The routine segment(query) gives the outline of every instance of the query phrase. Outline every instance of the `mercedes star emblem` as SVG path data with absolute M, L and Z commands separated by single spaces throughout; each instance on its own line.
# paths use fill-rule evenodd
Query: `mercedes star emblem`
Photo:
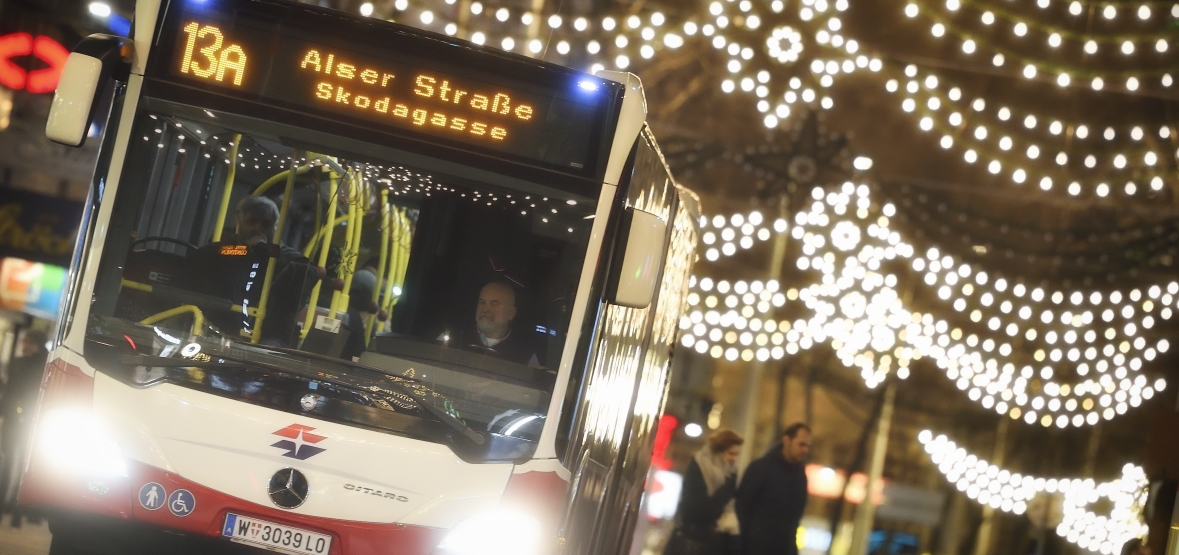
M 297 508 L 305 502 L 308 491 L 308 483 L 306 477 L 299 471 L 292 468 L 284 468 L 273 475 L 269 483 L 268 492 L 270 498 L 274 504 L 282 508 L 289 509 Z

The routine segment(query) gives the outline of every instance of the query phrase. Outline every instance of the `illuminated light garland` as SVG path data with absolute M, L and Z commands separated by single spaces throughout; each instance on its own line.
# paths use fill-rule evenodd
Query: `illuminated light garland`
M 769 314 L 786 303 L 786 296 L 781 292 L 777 281 L 739 281 L 732 283 L 725 280 L 715 281 L 708 277 L 700 278 L 693 276 L 690 280 L 690 291 L 687 299 L 689 311 L 680 318 L 681 342 L 685 347 L 718 359 L 751 361 L 755 359 L 762 361 L 771 359 L 780 360 L 787 354 L 797 353 L 801 342 L 804 348 L 809 347 L 810 339 L 802 336 L 796 325 L 788 321 L 777 321 Z
M 896 210 L 890 203 L 874 210 L 868 186 L 848 183 L 834 190 L 815 187 L 809 209 L 796 214 L 790 233 L 801 245 L 796 267 L 821 274 L 817 283 L 785 293 L 785 300 L 802 302 L 810 316 L 791 323 L 785 344 L 803 349 L 820 342 L 829 343 L 845 366 L 858 368 L 869 387 L 877 386 L 894 368 L 900 378 L 907 377 L 911 361 L 927 356 L 973 401 L 1010 418 L 1044 426 L 1078 427 L 1112 419 L 1137 407 L 1167 386 L 1162 378 L 1151 381 L 1141 373 L 1145 365 L 1170 349 L 1167 338 L 1149 341 L 1141 334 L 1161 320 L 1170 319 L 1179 305 L 1179 282 L 1122 292 L 1046 290 L 985 273 L 931 248 L 920 254 L 888 225 Z M 952 309 L 987 331 L 967 332 L 933 315 L 909 311 L 898 289 L 898 277 L 884 269 L 887 263 L 904 260 L 921 279 L 921 285 Z M 695 345 L 702 338 L 723 338 L 727 333 L 717 315 L 709 318 L 698 308 L 680 323 L 693 336 L 684 345 L 720 358 L 711 344 Z M 737 315 L 747 318 L 770 311 L 770 305 L 751 306 L 756 299 L 748 298 Z M 1021 336 L 1027 346 L 1017 354 L 1010 341 Z M 1060 381 L 1063 374 L 1075 374 L 1076 380 Z M 697 293 L 693 308 L 705 299 Z
M 931 249 L 922 257 L 887 224 L 896 209 L 884 204 L 880 217 L 871 212 L 868 186 L 847 184 L 837 191 L 813 190 L 811 210 L 797 213 L 791 236 L 803 242 L 802 255 L 795 261 L 799 269 L 823 272 L 822 281 L 801 290 L 785 291 L 786 298 L 802 300 L 812 317 L 790 324 L 798 336 L 785 339 L 805 350 L 810 343 L 829 342 L 845 365 L 861 369 L 861 375 L 871 387 L 881 382 L 895 364 L 898 376 L 907 376 L 910 361 L 928 355 L 972 401 L 1024 422 L 1061 427 L 1091 425 L 1133 409 L 1167 386 L 1163 378 L 1150 383 L 1139 372 L 1144 364 L 1171 348 L 1165 338 L 1149 346 L 1137 332 L 1154 326 L 1155 318 L 1171 318 L 1179 283 L 1126 293 L 1042 291 L 988 276 Z M 897 277 L 881 270 L 882 264 L 895 259 L 910 259 L 916 272 L 924 272 L 924 282 L 957 311 L 969 311 L 970 319 L 1000 333 L 991 338 L 968 333 L 928 314 L 906 311 L 896 290 Z M 1035 351 L 1036 364 L 1016 364 L 1009 340 L 1013 333 L 1042 348 Z M 697 331 L 692 338 L 715 337 L 701 312 L 681 321 L 681 329 Z M 1095 331 L 1085 328 L 1095 320 L 1094 308 L 1069 308 L 1069 303 L 1101 305 L 1100 318 L 1109 324 L 1100 342 Z M 1072 365 L 1084 381 L 1075 384 L 1056 381 L 1062 365 Z M 982 309 L 1011 316 L 1006 320 L 991 315 L 983 325 Z M 1035 314 L 1044 325 L 1028 321 Z M 1061 329 L 1048 327 L 1059 320 Z
M 1133 49 L 1125 51 L 1125 44 L 1148 43 L 1153 45 L 1157 40 L 1173 40 L 1173 35 L 1166 32 L 1106 35 L 1075 31 L 1050 25 L 1041 24 L 1024 15 L 1009 11 L 990 3 L 984 3 L 971 0 L 947 0 L 946 9 L 951 12 L 956 12 L 965 5 L 980 11 L 982 23 L 989 26 L 995 24 L 996 16 L 1009 21 L 1014 35 L 1024 39 L 1033 30 L 1047 37 L 1045 42 L 1052 48 L 1060 47 L 1064 40 L 1085 43 L 1086 53 L 1095 54 L 1099 44 L 1115 45 L 1123 49 L 1123 53 L 1128 54 L 1133 53 Z M 939 14 L 924 0 L 917 0 L 905 6 L 905 14 L 912 19 L 923 11 L 932 19 L 952 29 L 947 18 Z M 1156 12 L 1147 8 L 1147 18 L 1137 18 L 1142 21 L 1152 18 Z M 955 32 L 969 39 L 974 38 L 968 31 Z M 940 36 L 945 34 L 944 29 L 940 35 L 935 31 L 934 36 Z M 1105 8 L 1115 7 L 1115 4 L 1107 4 Z
M 971 499 L 995 509 L 1018 515 L 1026 513 L 1028 502 L 1040 492 L 1066 491 L 1082 485 L 1083 481 L 1047 479 L 1008 471 L 967 452 L 943 435 L 934 436 L 930 430 L 924 430 L 918 435 L 918 439 L 933 462 L 948 481 Z
M 1126 541 L 1147 536 L 1148 528 L 1141 517 L 1148 495 L 1149 483 L 1142 468 L 1131 464 L 1126 464 L 1119 479 L 1099 484 L 1090 479 L 1063 479 L 1035 477 L 1009 471 L 967 452 L 943 435 L 934 436 L 928 429 L 918 434 L 918 439 L 946 479 L 973 500 L 999 510 L 1017 515 L 1026 513 L 1029 501 L 1038 495 L 1060 493 L 1063 497 L 1063 519 L 1056 530 L 1059 535 L 1079 547 L 1109 555 L 1116 553 Z M 1113 507 L 1109 515 L 1098 515 L 1086 508 L 1101 498 L 1109 499 Z
M 913 18 L 919 13 L 923 13 L 927 19 L 935 22 L 930 34 L 939 39 L 949 34 L 962 39 L 962 54 L 972 55 L 983 46 L 1004 57 L 1019 61 L 1021 66 L 1031 64 L 1053 73 L 1065 73 L 1089 78 L 1098 77 L 1118 77 L 1124 79 L 1133 75 L 1160 75 L 1172 70 L 1170 66 L 1157 70 L 1131 70 L 1115 72 L 1094 71 L 1082 66 L 1072 66 L 1057 64 L 1019 53 L 1012 48 L 1004 47 L 982 39 L 954 24 L 948 16 L 942 16 L 925 4 L 909 4 L 905 9 L 905 14 Z M 1078 49 L 1089 56 L 1100 52 L 1100 45 L 1112 45 L 1119 48 L 1122 53 L 1128 55 L 1138 51 L 1154 52 L 1160 54 L 1168 51 L 1173 35 L 1168 33 L 1121 35 L 1095 35 L 1070 31 L 1065 29 L 1033 24 L 1031 28 L 1045 37 L 1045 44 L 1053 48 L 1061 48 L 1066 40 L 1078 43 Z M 994 25 L 994 13 L 1012 21 L 1012 26 L 1015 37 L 1025 43 L 1037 40 L 1027 37 L 1029 27 L 1024 16 L 1013 14 L 991 5 L 979 6 L 967 0 L 960 3 L 974 7 L 983 13 L 983 25 Z M 960 0 L 949 0 L 948 4 Z
M 1122 478 L 1093 486 L 1091 481 L 1085 481 L 1085 486 L 1064 492 L 1063 518 L 1056 530 L 1058 535 L 1082 548 L 1110 555 L 1118 554 L 1125 542 L 1133 538 L 1145 538 L 1150 530 L 1142 518 L 1149 495 L 1149 482 L 1142 468 L 1131 464 L 1127 464 L 1122 468 Z M 1096 514 L 1085 508 L 1102 498 L 1108 499 L 1113 506 L 1108 516 Z
M 830 109 L 834 101 L 822 91 L 833 85 L 835 75 L 863 69 L 876 72 L 884 67 L 880 59 L 859 53 L 860 44 L 838 33 L 843 24 L 836 14 L 849 8 L 847 0 L 810 0 L 799 7 L 799 18 L 811 29 L 807 32 L 819 47 L 837 55 L 838 59 L 816 60 L 823 68 L 812 84 L 795 77 L 778 84 L 773 80 L 771 70 L 778 66 L 798 62 L 804 50 L 804 33 L 789 26 L 770 27 L 762 23 L 772 18 L 761 3 L 742 1 L 708 3 L 706 16 L 699 22 L 693 19 L 673 22 L 660 12 L 604 17 L 596 21 L 581 17 L 573 19 L 570 26 L 560 15 L 537 13 L 475 2 L 470 5 L 470 15 L 496 20 L 500 23 L 518 22 L 526 26 L 538 19 L 547 23 L 554 36 L 556 52 L 561 56 L 582 51 L 594 60 L 588 69 L 591 73 L 609 67 L 626 70 L 636 58 L 651 59 L 662 51 L 680 49 L 690 40 L 703 42 L 727 57 L 728 76 L 718 83 L 722 93 L 751 93 L 766 126 L 774 129 L 791 114 L 791 105 L 799 103 Z M 543 52 L 545 43 L 537 39 L 527 40 L 521 31 L 492 36 L 480 31 L 471 33 L 472 42 L 535 55 Z M 451 36 L 458 33 L 458 23 L 441 20 L 430 7 L 416 7 L 418 18 L 404 12 L 412 8 L 408 0 L 396 0 L 394 8 L 405 15 L 409 24 L 442 29 Z M 725 31 L 738 28 L 764 34 L 761 44 L 746 44 L 734 39 Z M 786 8 L 781 0 L 770 2 L 769 9 L 776 15 Z M 595 30 L 598 36 L 588 36 Z
M 842 308 L 842 297 L 859 289 L 895 288 L 896 276 L 882 273 L 881 264 L 893 259 L 908 259 L 914 271 L 924 274 L 921 286 L 989 332 L 981 334 L 969 333 L 926 314 L 911 314 L 910 325 L 893 324 L 897 343 L 911 349 L 910 355 L 931 357 L 957 386 L 986 408 L 1032 423 L 1064 427 L 1095 423 L 1122 414 L 1165 387 L 1164 379 L 1149 383 L 1139 370 L 1170 347 L 1165 337 L 1149 345 L 1140 332 L 1173 315 L 1179 283 L 1102 296 L 1082 291 L 1046 291 L 979 271 L 931 248 L 921 256 L 890 227 L 888 219 L 896 209 L 886 203 L 875 218 L 869 213 L 870 201 L 857 193 L 868 189 L 845 184 L 840 191 L 813 190 L 811 210 L 797 214 L 791 236 L 804 242 L 798 268 L 821 270 L 823 282 L 799 293 L 811 308 L 832 316 Z M 1027 352 L 1036 359 L 1034 365 L 1016 358 L 1010 339 L 1024 335 Z M 1072 384 L 1058 381 L 1062 367 L 1072 367 L 1083 381 Z M 1100 338 L 1085 326 L 1100 318 L 1108 327 Z M 855 234 L 847 225 L 852 222 L 865 229 Z M 1072 305 L 1076 300 L 1093 306 Z
M 1058 185 L 1074 197 L 1086 192 L 1102 197 L 1108 196 L 1116 185 L 1129 197 L 1139 192 L 1147 193 L 1161 191 L 1171 179 L 1166 154 L 1152 150 L 1113 153 L 1107 161 L 1100 161 L 1102 168 L 1128 174 L 1120 179 L 1108 176 L 1082 185 L 1073 172 L 1030 174 L 1032 165 L 1046 163 L 1050 158 L 1060 167 L 1081 160 L 1090 171 L 1100 164 L 1095 155 L 1082 152 L 1073 156 L 1061 149 L 1054 156 L 1048 149 L 1034 142 L 1016 143 L 1011 137 L 1016 131 L 993 124 L 982 124 L 967 116 L 986 109 L 986 101 L 980 98 L 963 107 L 957 104 L 964 101 L 960 89 L 950 86 L 945 98 L 935 92 L 943 84 L 935 74 L 918 75 L 916 66 L 906 66 L 904 76 L 887 80 L 884 88 L 891 93 L 901 93 L 901 78 L 906 82 L 901 105 L 903 111 L 921 115 L 917 125 L 922 131 L 929 132 L 936 130 L 942 133 L 941 145 L 943 149 L 960 148 L 965 163 L 972 164 L 990 159 L 990 172 L 1007 174 L 1015 185 L 1029 184 L 1047 192 Z M 1090 131 L 1086 125 L 1065 126 L 1058 120 L 1027 114 L 1021 118 L 1002 106 L 995 115 L 1002 121 L 1020 121 L 1025 128 L 1046 127 L 1051 135 L 1066 135 L 1068 131 L 1080 139 L 1089 138 Z M 1011 153 L 1022 153 L 1027 157 L 1026 163 L 1014 163 L 1015 169 L 1005 168 L 1000 160 L 1009 161 Z M 1124 134 L 1136 141 L 1144 140 L 1147 132 L 1137 125 Z M 1165 140 L 1175 134 L 1171 126 L 1161 126 L 1158 133 Z M 1120 135 L 1116 129 L 1108 128 L 1101 132 L 1108 142 Z M 1131 171 L 1155 169 L 1159 172 L 1136 176 Z
M 1175 133 L 1174 126 L 1163 124 L 1153 131 L 1153 126 L 1145 127 L 1141 124 L 1126 124 L 1125 128 L 1104 127 L 1073 122 L 1066 125 L 1057 118 L 1036 115 L 1032 113 L 1018 114 L 1006 106 L 992 106 L 980 97 L 967 103 L 959 89 L 950 85 L 947 89 L 948 101 L 936 96 L 927 96 L 922 104 L 928 106 L 931 99 L 936 98 L 934 111 L 944 106 L 949 107 L 949 103 L 964 103 L 963 112 L 992 115 L 997 121 L 991 125 L 1016 127 L 1017 132 L 1045 131 L 1041 136 L 1046 140 L 1063 140 L 1071 135 L 1077 139 L 1103 139 L 1107 142 L 1128 138 L 1136 144 L 1156 134 L 1160 140 L 1169 140 Z M 898 74 L 886 82 L 886 90 L 891 93 L 899 91 L 901 81 L 905 81 L 905 93 L 912 94 L 923 91 L 941 90 L 941 82 L 936 75 L 917 76 L 915 66 L 908 66 L 904 77 Z M 971 124 L 964 124 L 967 129 Z
M 740 250 L 747 250 L 753 247 L 755 243 L 769 240 L 774 234 L 787 232 L 787 221 L 780 218 L 769 224 L 757 210 L 746 214 L 736 214 L 728 218 L 721 216 L 715 216 L 711 219 L 701 216 L 700 223 L 702 230 L 701 240 L 705 248 L 705 258 L 710 261 L 716 261 L 722 256 L 732 256 Z

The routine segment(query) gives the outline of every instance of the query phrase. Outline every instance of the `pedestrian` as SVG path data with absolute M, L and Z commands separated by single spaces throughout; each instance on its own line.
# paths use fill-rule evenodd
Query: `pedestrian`
M 736 543 L 738 529 L 733 500 L 736 490 L 736 464 L 744 440 L 736 431 L 722 428 L 710 434 L 705 447 L 694 456 L 686 471 L 678 507 L 675 527 L 664 551 L 664 555 L 722 555 L 731 551 Z
M 798 555 L 797 532 L 806 505 L 808 492 L 805 464 L 810 452 L 812 435 L 810 427 L 803 423 L 794 423 L 784 430 L 781 442 L 775 445 L 762 457 L 752 462 L 746 469 L 737 492 L 735 506 L 740 525 L 742 550 L 747 555 Z
M 8 363 L 8 378 L 3 395 L 0 399 L 0 415 L 4 419 L 0 431 L 0 494 L 4 508 L 12 513 L 11 523 L 13 527 L 20 527 L 23 515 L 21 509 L 16 506 L 16 489 L 27 449 L 34 410 L 48 354 L 45 346 L 48 336 L 38 329 L 26 329 L 21 334 L 17 346 L 16 356 Z

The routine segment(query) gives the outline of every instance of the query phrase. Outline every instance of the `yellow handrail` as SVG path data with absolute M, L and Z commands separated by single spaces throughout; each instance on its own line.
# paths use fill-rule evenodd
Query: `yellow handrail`
M 158 313 L 142 320 L 139 323 L 143 325 L 150 325 L 174 316 L 190 312 L 193 316 L 193 322 L 191 334 L 197 337 L 201 335 L 204 322 L 204 316 L 201 310 L 194 305 L 183 305 Z
M 213 235 L 213 242 L 220 242 L 226 218 L 230 199 L 236 175 L 238 150 L 241 142 L 241 134 L 237 133 L 234 137 L 229 159 L 230 165 L 225 183 L 218 216 Z
M 344 276 L 344 283 L 342 289 L 335 291 L 329 311 L 329 318 L 336 318 L 338 312 L 347 312 L 350 298 L 350 288 L 359 252 L 361 224 L 363 219 L 362 204 L 362 189 L 364 182 L 359 172 L 353 171 L 350 175 L 348 224 L 346 242 L 341 261 L 340 273 Z
M 392 312 L 392 307 L 397 303 L 397 297 L 393 293 L 393 288 L 401 286 L 407 266 L 408 258 L 408 247 L 406 243 L 410 236 L 410 227 L 405 213 L 405 209 L 401 208 L 394 215 L 395 224 L 393 229 L 395 233 L 390 249 L 390 257 L 392 261 L 389 267 L 385 285 L 386 291 L 381 307 L 388 313 Z
M 272 186 L 285 178 L 289 179 L 292 170 L 288 169 L 273 175 L 256 188 L 252 194 L 252 196 L 259 196 L 264 194 Z M 300 175 L 306 173 L 312 169 L 313 167 L 309 165 L 305 166 L 300 166 L 295 169 L 295 175 Z
M 378 270 L 376 274 L 371 296 L 371 304 L 375 306 L 380 298 L 380 292 L 381 278 L 385 276 L 388 262 L 388 255 L 389 235 L 391 231 L 392 219 L 391 208 L 388 203 L 388 189 L 382 188 L 380 193 L 381 209 L 381 243 Z M 365 327 L 365 342 L 366 348 L 371 338 L 377 314 L 369 314 Z
M 309 258 L 325 234 L 326 234 L 329 227 L 334 227 L 347 218 L 345 215 L 337 218 L 332 219 L 329 224 L 320 227 L 313 238 L 304 249 L 303 254 L 304 256 Z
M 305 317 L 304 325 L 300 333 L 302 340 L 306 337 L 313 323 L 323 280 L 317 280 L 313 285 Z M 338 207 L 339 183 L 341 175 L 333 169 L 329 169 L 330 187 L 329 185 L 330 197 L 327 212 L 333 219 Z M 335 225 L 324 226 L 322 245 L 318 258 L 317 267 L 325 268 L 329 251 L 328 245 L 330 245 Z
M 154 290 L 151 285 L 141 283 L 125 279 L 121 279 L 121 285 L 128 288 L 146 292 L 150 293 Z
M 128 288 L 146 292 L 153 293 L 153 286 L 146 284 L 125 279 L 121 279 L 121 285 Z M 230 310 L 237 312 L 242 312 L 242 305 L 231 305 Z M 255 308 L 249 308 L 249 315 L 253 316 L 257 313 Z
M 278 257 L 272 256 L 268 259 L 266 272 L 253 327 L 249 342 L 257 344 L 260 340 L 266 313 L 266 308 L 275 272 Z M 274 245 L 279 249 L 278 255 L 281 256 L 281 249 L 283 233 L 292 196 L 294 181 L 299 172 L 297 167 L 295 171 L 287 171 L 287 180 L 283 200 L 275 230 L 273 241 Z M 292 155 L 292 160 L 296 159 L 300 152 L 296 150 Z

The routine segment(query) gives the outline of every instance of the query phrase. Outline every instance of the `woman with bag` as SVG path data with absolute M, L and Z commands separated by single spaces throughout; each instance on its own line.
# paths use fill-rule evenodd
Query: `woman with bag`
M 676 524 L 664 550 L 664 555 L 721 555 L 737 551 L 738 526 L 733 501 L 736 490 L 736 464 L 744 439 L 736 432 L 729 429 L 720 429 L 709 436 L 705 448 L 696 454 L 686 471 L 677 512 Z

